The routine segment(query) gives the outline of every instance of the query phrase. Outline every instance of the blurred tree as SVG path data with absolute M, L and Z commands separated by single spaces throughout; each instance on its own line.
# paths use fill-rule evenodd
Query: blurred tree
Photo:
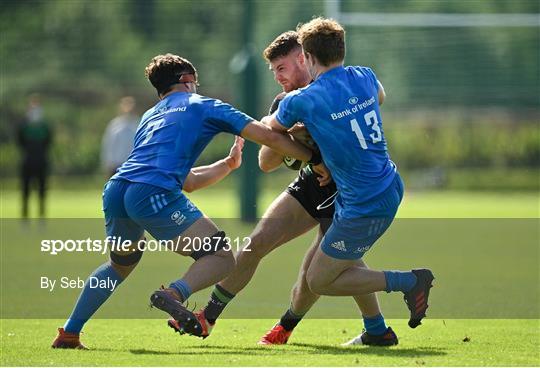
M 97 169 L 100 137 L 119 97 L 125 94 L 135 95 L 143 106 L 152 106 L 155 96 L 145 80 L 143 71 L 150 58 L 159 53 L 172 52 L 188 57 L 199 69 L 202 93 L 237 104 L 241 95 L 235 76 L 229 72 L 228 65 L 236 51 L 242 48 L 242 19 L 243 1 L 190 0 L 3 0 L 0 9 L 0 134 L 2 174 L 14 173 L 17 158 L 13 146 L 13 124 L 23 114 L 26 96 L 32 92 L 41 92 L 50 120 L 58 123 L 55 129 L 57 136 L 53 153 L 57 172 L 90 172 Z M 359 27 L 347 27 L 348 52 L 346 62 L 371 66 L 386 86 L 389 98 L 385 104 L 385 113 L 397 113 L 399 121 L 417 119 L 444 124 L 448 109 L 460 111 L 459 116 L 470 123 L 486 119 L 482 116 L 487 110 L 498 112 L 488 116 L 495 120 L 509 120 L 514 124 L 538 120 L 540 80 L 539 73 L 539 27 L 497 27 L 441 28 L 401 27 Z M 342 10 L 353 12 L 539 13 L 540 7 L 538 1 L 462 0 L 342 0 Z M 253 37 L 257 57 L 276 35 L 324 12 L 324 2 L 319 0 L 277 1 L 254 0 L 255 27 Z M 279 88 L 263 66 L 263 60 L 259 57 L 262 93 L 258 104 L 262 116 Z M 206 150 L 203 160 L 210 160 L 225 153 L 230 142 L 221 138 Z M 497 162 L 517 162 L 520 152 L 507 151 L 514 158 Z M 444 157 L 455 157 L 454 151 Z

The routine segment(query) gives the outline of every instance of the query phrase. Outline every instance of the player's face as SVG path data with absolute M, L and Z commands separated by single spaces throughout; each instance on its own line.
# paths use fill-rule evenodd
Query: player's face
M 307 85 L 310 80 L 309 75 L 303 61 L 303 57 L 302 53 L 293 51 L 287 55 L 276 59 L 270 62 L 270 69 L 273 73 L 276 81 L 282 88 L 284 92 L 289 92 Z

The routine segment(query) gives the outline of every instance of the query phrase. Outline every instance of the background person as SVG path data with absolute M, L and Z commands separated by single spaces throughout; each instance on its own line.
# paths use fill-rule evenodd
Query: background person
M 101 164 L 107 175 L 111 177 L 122 163 L 126 161 L 133 148 L 133 142 L 140 118 L 135 112 L 136 102 L 134 98 L 130 96 L 125 96 L 120 99 L 118 107 L 120 114 L 108 123 L 102 139 L 101 158 Z
M 45 119 L 40 96 L 37 94 L 32 94 L 29 99 L 29 103 L 25 118 L 21 124 L 17 127 L 17 141 L 21 156 L 20 174 L 22 198 L 22 203 L 21 214 L 22 218 L 28 218 L 28 205 L 30 193 L 33 184 L 37 184 L 39 200 L 39 217 L 45 217 L 45 210 L 47 183 L 49 168 L 49 151 L 52 141 L 52 130 L 49 124 Z

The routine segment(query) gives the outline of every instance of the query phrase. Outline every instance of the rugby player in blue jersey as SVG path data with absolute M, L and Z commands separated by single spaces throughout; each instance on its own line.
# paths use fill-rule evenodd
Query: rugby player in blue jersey
M 153 306 L 162 310 L 181 323 L 185 332 L 200 336 L 203 330 L 195 315 L 182 305 L 192 293 L 212 285 L 226 277 L 234 267 L 234 258 L 224 233 L 181 193 L 183 188 L 194 190 L 212 184 L 228 174 L 230 162 L 200 169 L 192 167 L 199 155 L 215 135 L 221 132 L 227 132 L 273 148 L 279 152 L 313 164 L 318 172 L 329 179 L 319 154 L 294 141 L 291 136 L 277 132 L 221 101 L 196 94 L 197 71 L 189 61 L 177 55 L 167 54 L 154 57 L 146 68 L 146 76 L 157 91 L 160 101 L 143 115 L 136 134 L 132 153 L 106 185 L 103 194 L 103 206 L 107 236 L 132 242 L 128 249 L 116 247 L 110 254 L 110 260 L 95 270 L 90 277 L 118 285 L 132 272 L 142 257 L 145 230 L 158 240 L 171 240 L 180 246 L 173 250 L 184 256 L 190 256 L 195 260 L 183 277 L 170 283 L 168 287 L 157 290 L 149 297 Z M 69 318 L 53 342 L 52 348 L 84 348 L 78 337 L 83 326 L 116 289 L 93 288 L 87 282 Z
M 334 201 L 337 189 L 333 181 L 327 185 L 321 186 L 310 166 L 300 169 L 297 177 L 270 205 L 250 236 L 250 244 L 249 251 L 240 251 L 236 257 L 236 267 L 227 278 L 217 284 L 206 307 L 200 311 L 195 313 L 209 335 L 221 313 L 239 292 L 245 288 L 252 278 L 260 262 L 267 254 L 313 228 L 319 224 L 316 238 L 304 257 L 297 281 L 292 290 L 290 307 L 286 310 L 277 324 L 260 339 L 259 344 L 270 345 L 287 343 L 294 329 L 318 299 L 319 295 L 312 293 L 307 284 L 306 273 L 312 257 L 331 222 L 334 212 Z M 270 108 L 270 114 L 276 111 L 280 102 L 288 92 L 307 86 L 312 80 L 305 65 L 301 46 L 298 42 L 298 34 L 294 31 L 289 31 L 281 34 L 267 46 L 263 54 L 277 83 L 284 89 L 274 100 Z M 376 293 L 354 296 L 354 298 L 362 313 L 365 331 L 359 336 L 351 340 L 347 345 L 363 344 L 385 346 L 398 344 L 398 338 L 391 328 L 387 327 L 381 313 Z M 264 172 L 271 172 L 285 162 L 292 169 L 296 163 L 267 147 L 262 145 L 259 155 L 259 165 Z M 177 331 L 181 328 L 176 321 L 170 320 L 169 325 Z M 384 91 L 381 86 L 379 90 L 379 103 L 383 103 Z M 302 126 L 296 125 L 295 130 L 299 133 Z M 361 266 L 368 267 L 360 260 Z
M 363 295 L 381 291 L 401 291 L 410 311 L 409 327 L 414 328 L 420 324 L 428 307 L 429 292 L 434 278 L 430 269 L 417 269 L 405 272 L 395 271 L 376 271 L 362 267 L 362 257 L 388 228 L 394 219 L 403 195 L 403 184 L 396 167 L 388 155 L 379 107 L 381 86 L 372 69 L 360 66 L 343 66 L 345 51 L 344 29 L 336 22 L 330 19 L 316 18 L 298 28 L 299 41 L 302 45 L 306 65 L 313 82 L 305 87 L 290 93 L 282 100 L 276 113 L 261 120 L 276 130 L 285 131 L 300 121 L 304 124 L 321 151 L 325 164 L 330 171 L 338 189 L 333 220 L 309 264 L 306 277 L 307 283 L 312 292 L 320 295 L 343 296 Z

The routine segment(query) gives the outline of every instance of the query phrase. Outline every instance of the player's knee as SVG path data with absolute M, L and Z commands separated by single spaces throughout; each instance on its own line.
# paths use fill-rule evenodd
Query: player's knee
M 213 235 L 209 238 L 210 242 L 196 249 L 191 252 L 190 257 L 196 261 L 201 258 L 210 255 L 215 255 L 223 258 L 227 260 L 224 262 L 232 262 L 232 267 L 234 267 L 234 258 L 230 249 L 230 244 L 228 240 L 224 231 L 219 231 Z M 228 260 L 232 257 L 232 261 Z
M 112 268 L 124 279 L 133 271 L 139 262 L 143 254 L 143 250 L 138 247 L 126 252 L 120 252 L 113 250 L 110 251 L 110 260 Z M 146 239 L 144 239 L 140 241 L 139 240 L 138 244 L 144 244 Z

